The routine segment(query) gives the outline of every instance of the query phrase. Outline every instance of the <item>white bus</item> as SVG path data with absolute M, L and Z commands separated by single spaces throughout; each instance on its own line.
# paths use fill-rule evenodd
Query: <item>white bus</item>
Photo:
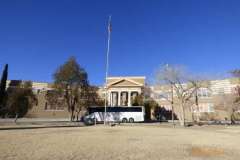
M 144 113 L 145 115 L 144 107 L 142 106 L 135 106 L 129 107 L 123 106 L 125 107 L 107 107 L 106 110 L 106 121 L 109 122 L 118 122 L 127 123 L 127 122 L 131 123 L 136 122 L 140 122 L 144 121 Z M 88 115 L 84 116 L 84 122 L 88 124 L 91 124 L 95 122 L 103 122 L 104 120 L 104 115 L 105 107 L 90 107 L 88 110 Z

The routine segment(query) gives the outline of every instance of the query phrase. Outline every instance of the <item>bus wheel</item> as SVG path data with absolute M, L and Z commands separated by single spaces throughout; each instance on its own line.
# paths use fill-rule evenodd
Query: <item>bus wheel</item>
M 85 122 L 86 125 L 93 125 L 94 123 L 94 119 L 90 118 L 88 118 Z
M 122 123 L 127 123 L 128 122 L 127 118 L 123 118 L 122 121 Z
M 132 123 L 134 123 L 134 119 L 133 118 L 129 118 L 129 122 Z

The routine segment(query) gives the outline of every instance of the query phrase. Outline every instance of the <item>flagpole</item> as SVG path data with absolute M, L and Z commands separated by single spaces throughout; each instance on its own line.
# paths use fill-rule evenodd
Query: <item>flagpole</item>
M 104 125 L 106 125 L 106 119 L 107 103 L 107 96 L 108 98 L 107 93 L 108 95 L 107 90 L 107 79 L 108 75 L 109 59 L 109 54 L 110 46 L 111 30 L 111 16 L 109 16 L 108 25 L 108 38 L 107 49 L 106 64 L 106 68 L 105 83 L 105 102 L 104 117 Z

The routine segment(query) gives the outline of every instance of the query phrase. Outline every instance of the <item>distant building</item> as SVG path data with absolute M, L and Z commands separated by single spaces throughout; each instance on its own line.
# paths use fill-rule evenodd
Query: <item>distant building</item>
M 197 93 L 198 101 L 198 106 L 195 105 L 195 101 L 196 95 L 194 95 L 191 99 L 190 107 L 185 110 L 189 109 L 189 113 L 193 113 L 198 114 L 201 116 L 207 113 L 209 114 L 211 113 L 215 113 L 215 116 L 219 118 L 219 119 L 223 119 L 228 116 L 226 111 L 224 111 L 224 108 L 230 107 L 231 103 L 227 103 L 228 99 L 232 98 L 238 83 L 233 77 L 232 79 L 214 80 L 210 81 L 209 86 L 206 88 L 202 88 L 198 89 Z M 172 110 L 171 102 L 169 101 L 172 97 L 172 93 L 170 89 L 168 88 L 164 89 L 164 86 L 151 86 L 152 91 L 151 96 L 154 100 L 158 102 L 158 104 L 168 110 Z M 176 98 L 176 93 L 173 93 L 173 98 Z M 174 107 L 177 108 L 176 106 Z
M 67 118 L 69 115 L 67 108 L 67 107 L 63 106 L 65 105 L 64 103 L 60 103 L 57 105 L 50 105 L 46 98 L 47 91 L 48 92 L 52 90 L 52 87 L 50 83 L 42 82 L 32 82 L 32 85 L 33 93 L 35 93 L 37 97 L 38 101 L 37 105 L 33 106 L 33 108 L 27 113 L 26 117 L 39 118 Z M 7 81 L 7 87 L 14 87 L 24 82 L 25 81 L 17 80 L 10 80 L 12 81 Z
M 145 84 L 145 77 L 141 76 L 141 77 L 126 76 L 128 77 L 107 77 L 107 100 L 108 106 L 132 106 L 133 101 L 136 96 L 142 94 L 144 90 Z M 235 79 L 224 79 L 222 80 L 214 80 L 210 81 L 210 86 L 207 88 L 200 88 L 197 93 L 199 98 L 198 103 L 199 101 L 198 110 L 201 113 L 216 113 L 220 105 L 229 105 L 222 101 L 233 94 L 238 83 Z M 32 82 L 33 92 L 37 95 L 38 99 L 38 105 L 32 108 L 27 115 L 27 117 L 37 117 L 60 118 L 67 118 L 69 115 L 67 108 L 64 103 L 59 104 L 53 106 L 48 103 L 46 99 L 46 93 L 52 90 L 51 84 L 47 83 L 37 82 Z M 154 99 L 159 105 L 163 107 L 167 110 L 171 110 L 171 103 L 167 99 L 171 99 L 171 91 L 161 89 L 165 86 L 149 86 L 151 90 L 150 97 Z M 105 92 L 106 94 L 105 86 L 100 86 L 98 92 L 99 96 L 103 99 L 105 98 Z M 196 112 L 196 108 L 193 103 L 190 112 Z M 219 117 L 222 118 L 226 116 L 226 113 L 221 112 Z M 22 82 L 20 81 L 12 81 L 12 85 Z M 11 81 L 7 81 L 7 85 L 8 87 Z

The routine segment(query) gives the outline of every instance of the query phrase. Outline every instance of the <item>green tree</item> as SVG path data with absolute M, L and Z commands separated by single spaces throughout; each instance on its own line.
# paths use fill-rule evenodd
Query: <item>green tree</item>
M 152 110 L 156 110 L 154 109 L 157 108 L 159 105 L 158 104 L 154 99 L 150 98 L 148 99 L 144 102 L 145 112 L 145 120 L 151 120 Z
M 12 117 L 15 116 L 15 123 L 19 117 L 22 117 L 27 114 L 28 110 L 32 108 L 34 104 L 37 104 L 37 99 L 32 90 L 32 82 L 28 81 L 26 82 L 22 82 L 16 85 L 12 86 L 10 84 L 10 86 L 7 91 L 8 95 L 7 108 L 8 106 L 8 116 Z
M 148 93 L 147 95 L 144 91 L 144 93 L 137 96 L 133 99 L 132 107 L 133 106 L 144 106 L 145 110 L 145 117 L 144 117 L 147 121 L 151 120 L 151 113 L 152 115 L 151 111 L 157 107 L 158 107 L 158 103 L 153 99 L 148 96 Z M 145 87 L 144 90 L 145 91 L 146 91 Z
M 132 106 L 143 106 L 144 104 L 144 98 L 143 94 L 139 94 L 141 95 L 138 95 L 133 99 Z
M 76 110 L 76 106 L 83 102 L 84 97 L 85 95 L 86 89 L 89 86 L 87 72 L 79 65 L 74 57 L 70 57 L 65 63 L 58 68 L 54 74 L 54 83 L 55 89 L 61 92 L 64 92 L 64 99 L 67 105 L 69 113 L 71 114 L 70 119 L 72 122 L 74 119 Z
M 3 111 L 3 107 L 5 107 L 7 98 L 6 89 L 6 85 L 8 74 L 8 64 L 6 64 L 3 71 L 0 84 L 0 115 L 4 114 L 2 113 Z

